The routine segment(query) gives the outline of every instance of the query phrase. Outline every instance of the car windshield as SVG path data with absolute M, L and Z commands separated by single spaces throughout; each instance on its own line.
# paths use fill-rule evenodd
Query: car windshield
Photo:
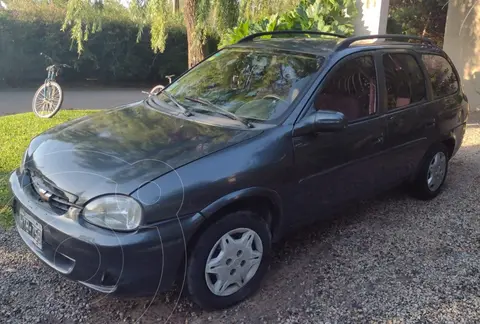
M 240 118 L 261 121 L 274 120 L 284 113 L 314 73 L 318 71 L 325 59 L 312 55 L 286 52 L 231 48 L 222 50 L 201 63 L 171 85 L 165 90 L 184 106 L 190 110 L 216 114 L 223 112 L 231 113 Z M 160 93 L 160 99 L 170 103 L 171 99 L 167 95 Z

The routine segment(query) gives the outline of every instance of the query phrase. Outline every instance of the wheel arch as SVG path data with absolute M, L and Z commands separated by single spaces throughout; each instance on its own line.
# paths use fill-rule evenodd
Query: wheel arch
M 432 143 L 431 144 L 426 150 L 423 157 L 422 157 L 411 176 L 410 178 L 409 176 L 408 182 L 412 182 L 417 176 L 419 172 L 421 167 L 425 160 L 425 156 L 431 148 L 435 146 L 440 144 L 444 145 L 447 149 L 448 153 L 448 159 L 450 159 L 455 152 L 456 144 L 456 137 L 454 132 L 450 132 L 447 136 L 443 137 Z
M 449 159 L 454 155 L 456 146 L 456 140 L 455 135 L 453 132 L 450 136 L 441 141 L 441 143 L 447 147 L 449 156 L 448 157 Z
M 274 239 L 278 236 L 282 218 L 282 208 L 281 199 L 278 193 L 271 189 L 259 187 L 252 187 L 230 193 L 215 201 L 204 208 L 200 212 L 206 219 L 199 230 L 200 233 L 205 227 L 219 219 L 224 215 L 235 210 L 246 209 L 258 212 L 265 220 L 269 226 Z
M 235 210 L 248 209 L 261 212 L 259 213 L 268 223 L 272 236 L 272 241 L 276 241 L 281 237 L 282 211 L 281 199 L 278 193 L 272 189 L 257 187 L 252 187 L 230 193 L 218 199 L 201 210 L 200 214 L 204 217 L 204 221 L 199 225 L 188 239 L 187 244 L 187 259 L 194 245 L 200 236 L 209 226 L 217 221 L 230 212 Z M 178 269 L 185 269 L 187 260 L 183 257 Z M 177 272 L 182 274 L 182 271 Z

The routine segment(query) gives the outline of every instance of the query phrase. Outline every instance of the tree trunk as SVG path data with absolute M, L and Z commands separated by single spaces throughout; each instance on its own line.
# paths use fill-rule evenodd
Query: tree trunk
M 173 10 L 174 13 L 178 13 L 179 11 L 179 0 L 172 0 Z
M 432 13 L 430 12 L 428 16 L 427 20 L 424 26 L 423 32 L 422 33 L 422 37 L 425 37 L 427 33 L 427 28 L 429 27 L 431 16 Z
M 196 4 L 197 0 L 185 0 L 184 7 L 184 19 L 186 27 L 187 34 L 188 52 L 188 62 L 189 68 L 192 67 L 201 61 L 204 57 L 204 51 L 201 36 L 195 25 L 196 21 Z

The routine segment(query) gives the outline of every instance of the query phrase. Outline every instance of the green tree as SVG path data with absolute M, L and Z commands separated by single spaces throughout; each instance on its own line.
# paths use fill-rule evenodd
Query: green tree
M 438 45 L 442 45 L 443 41 L 446 21 L 447 10 L 448 8 L 446 0 L 390 0 L 389 19 L 387 29 L 389 33 L 400 33 L 428 37 L 434 40 Z
M 214 34 L 218 37 L 222 35 L 228 30 L 237 25 L 239 19 L 257 19 L 274 13 L 287 11 L 293 8 L 298 4 L 298 0 L 183 0 L 179 2 L 183 9 L 181 13 L 176 13 L 172 0 L 132 0 L 130 4 L 130 18 L 139 28 L 139 39 L 145 27 L 151 28 L 151 47 L 156 52 L 163 52 L 168 34 L 169 25 L 179 23 L 179 18 L 183 20 L 182 24 L 186 27 L 188 46 L 188 60 L 189 66 L 193 66 L 204 58 L 207 45 L 208 35 Z M 120 1 L 118 0 L 57 0 L 67 2 L 66 16 L 63 27 L 64 30 L 69 29 L 73 40 L 78 44 L 77 50 L 80 54 L 83 50 L 83 44 L 88 38 L 91 33 L 101 30 L 105 15 L 105 9 L 109 3 Z M 334 5 L 337 1 L 329 0 Z
M 240 18 L 246 20 L 259 20 L 263 18 L 267 17 L 276 13 L 286 12 L 293 9 L 298 5 L 301 0 L 240 0 Z
M 215 25 L 219 32 L 236 24 L 239 12 L 239 2 L 230 0 L 183 0 L 183 21 L 187 31 L 189 66 L 193 66 L 204 58 L 204 52 L 209 26 Z M 130 19 L 139 26 L 139 37 L 145 27 L 151 27 L 151 47 L 156 52 L 164 52 L 167 35 L 168 25 L 172 23 L 178 23 L 178 14 L 174 14 L 171 0 L 133 0 L 130 5 Z M 105 15 L 106 3 L 111 2 L 118 2 L 118 0 L 68 0 L 66 15 L 63 28 L 70 30 L 73 39 L 78 45 L 78 53 L 83 51 L 83 42 L 87 40 L 90 34 L 101 30 Z
M 354 0 L 340 0 L 336 1 L 328 0 L 301 0 L 297 6 L 291 10 L 280 14 L 273 14 L 258 20 L 252 19 L 244 19 L 234 28 L 229 30 L 223 34 L 220 45 L 225 46 L 236 42 L 250 34 L 258 32 L 267 31 L 296 30 L 311 30 L 349 35 L 353 34 L 354 30 L 353 19 L 356 15 L 357 11 Z
M 52 0 L 54 1 L 42 0 L 35 1 L 27 0 L 2 0 L 7 6 L 9 13 L 15 17 L 26 21 L 30 21 L 41 20 L 45 22 L 50 23 L 56 22 L 60 20 L 64 17 L 65 12 L 66 0 Z

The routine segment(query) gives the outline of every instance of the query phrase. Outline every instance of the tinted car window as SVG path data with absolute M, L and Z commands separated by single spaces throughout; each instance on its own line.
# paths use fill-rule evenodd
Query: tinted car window
M 422 57 L 428 73 L 433 88 L 434 98 L 438 98 L 444 96 L 455 93 L 459 90 L 459 84 L 455 73 L 453 68 L 450 64 L 444 57 L 437 55 L 423 55 Z
M 358 57 L 360 58 L 351 59 L 341 64 L 340 68 L 336 70 L 328 78 L 325 86 L 315 99 L 315 110 L 330 110 L 342 112 L 349 121 L 375 114 L 376 110 L 376 91 L 377 87 L 376 78 L 376 72 L 373 59 L 371 56 Z
M 217 106 L 242 117 L 263 121 L 277 118 L 286 110 L 315 72 L 319 70 L 324 59 L 313 55 L 291 53 L 268 50 L 236 49 L 226 49 L 219 52 L 200 64 L 168 87 L 166 91 L 173 95 L 184 105 L 193 109 L 208 109 L 208 107 L 188 99 L 189 98 L 205 99 Z M 169 101 L 166 95 L 158 94 L 162 100 Z
M 413 103 L 419 102 L 426 98 L 425 78 L 420 66 L 412 55 L 406 54 L 386 54 L 383 58 L 388 101 L 388 109 L 390 110 L 406 106 Z

